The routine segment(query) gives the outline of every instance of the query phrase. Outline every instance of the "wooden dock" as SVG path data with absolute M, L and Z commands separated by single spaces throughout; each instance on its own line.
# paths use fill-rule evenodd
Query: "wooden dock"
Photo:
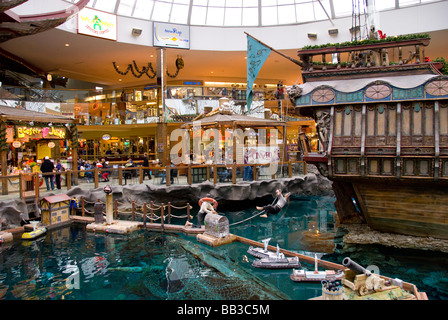
M 205 227 L 197 228 L 187 227 L 184 225 L 167 224 L 157 223 L 152 223 L 136 222 L 139 226 L 141 228 L 152 231 L 164 231 L 168 232 L 181 233 L 190 234 L 194 235 L 203 233 L 205 231 Z M 69 217 L 75 222 L 89 224 L 94 222 L 94 218 L 85 216 L 75 216 L 73 215 Z M 113 220 L 116 221 L 126 221 L 124 220 Z

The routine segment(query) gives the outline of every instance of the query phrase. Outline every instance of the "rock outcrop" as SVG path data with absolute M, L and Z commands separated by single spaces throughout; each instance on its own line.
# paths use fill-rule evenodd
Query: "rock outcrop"
M 131 206 L 132 201 L 139 205 L 153 201 L 157 204 L 170 202 L 175 206 L 183 206 L 187 203 L 197 207 L 198 200 L 210 193 L 218 201 L 221 210 L 229 210 L 251 206 L 256 202 L 263 202 L 264 197 L 266 203 L 271 202 L 276 189 L 281 189 L 284 193 L 289 192 L 293 195 L 326 196 L 333 195 L 331 182 L 318 173 L 311 172 L 306 175 L 292 178 L 286 178 L 279 180 L 265 180 L 246 182 L 216 184 L 206 181 L 202 183 L 189 185 L 172 185 L 168 187 L 163 185 L 143 184 L 121 186 L 112 184 L 112 191 L 115 199 L 119 201 L 120 207 L 124 209 Z M 20 212 L 25 220 L 29 219 L 26 204 L 21 200 L 0 201 L 0 217 L 5 224 L 3 229 L 20 226 L 21 221 Z M 89 189 L 74 187 L 66 192 L 67 196 L 79 198 L 84 197 L 87 202 L 95 202 L 99 199 L 105 202 L 105 195 L 103 188 Z

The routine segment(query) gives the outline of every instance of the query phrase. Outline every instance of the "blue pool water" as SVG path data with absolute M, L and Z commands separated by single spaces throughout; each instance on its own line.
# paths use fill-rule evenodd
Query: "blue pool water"
M 30 242 L 16 241 L 0 245 L 0 299 L 9 300 L 48 299 L 83 300 L 121 300 L 238 299 L 308 299 L 321 294 L 321 284 L 295 283 L 289 279 L 292 270 L 274 270 L 258 269 L 250 266 L 254 258 L 247 253 L 248 246 L 240 243 L 234 243 L 214 248 L 198 243 L 194 237 L 185 235 L 152 232 L 143 230 L 124 236 L 86 232 L 85 227 L 76 225 L 47 233 L 46 237 Z M 344 230 L 334 225 L 334 198 L 316 197 L 295 197 L 279 214 L 264 218 L 258 217 L 241 224 L 231 226 L 231 232 L 258 241 L 271 237 L 271 245 L 311 255 L 317 253 L 319 258 L 339 263 L 347 256 L 364 266 L 377 265 L 381 274 L 416 284 L 420 291 L 425 291 L 430 299 L 448 300 L 448 254 L 415 250 L 406 250 L 366 245 L 348 246 L 343 243 Z M 254 208 L 239 211 L 223 212 L 232 224 L 242 221 L 255 213 Z

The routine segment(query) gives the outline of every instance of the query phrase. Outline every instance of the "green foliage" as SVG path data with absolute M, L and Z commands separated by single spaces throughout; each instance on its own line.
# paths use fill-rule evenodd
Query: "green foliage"
M 442 57 L 438 57 L 433 61 L 438 62 L 442 62 L 443 64 L 443 66 L 440 70 L 444 75 L 448 75 L 448 64 L 446 60 Z
M 321 45 L 307 46 L 303 46 L 302 50 L 320 49 L 327 48 L 332 48 L 330 47 L 337 48 L 343 47 L 356 46 L 370 44 L 386 43 L 393 42 L 397 42 L 409 40 L 419 39 L 430 38 L 430 34 L 410 34 L 408 35 L 403 35 L 386 37 L 385 39 L 371 39 L 351 41 L 339 43 L 329 43 Z

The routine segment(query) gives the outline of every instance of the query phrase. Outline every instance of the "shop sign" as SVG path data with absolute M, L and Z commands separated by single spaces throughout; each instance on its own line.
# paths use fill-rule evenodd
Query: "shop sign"
M 46 145 L 50 148 L 54 148 L 55 147 L 55 143 L 52 141 L 50 142 Z
M 66 130 L 62 128 L 48 127 L 36 127 L 20 126 L 22 127 L 17 127 L 17 137 L 20 138 L 28 138 L 35 139 L 46 138 L 65 139 L 66 135 Z
M 102 137 L 103 140 L 108 140 L 112 137 L 108 134 L 104 134 Z
M 117 40 L 117 17 L 116 15 L 88 8 L 85 8 L 78 13 L 78 33 L 112 40 Z
M 14 141 L 12 144 L 14 148 L 20 148 L 21 146 L 21 142 L 19 141 Z
M 167 23 L 153 22 L 153 36 L 154 46 L 165 47 L 172 47 L 184 49 L 190 49 L 190 31 L 189 26 L 181 25 L 176 25 Z

